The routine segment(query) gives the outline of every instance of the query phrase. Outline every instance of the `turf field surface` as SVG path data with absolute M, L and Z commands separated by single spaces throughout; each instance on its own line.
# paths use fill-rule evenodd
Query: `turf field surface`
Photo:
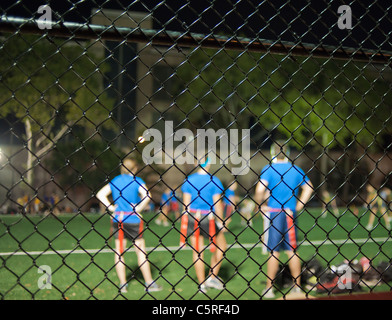
M 63 214 L 59 216 L 22 216 L 16 215 L 0 216 L 0 299 L 26 299 L 73 299 L 77 300 L 94 299 L 106 300 L 121 299 L 187 299 L 207 300 L 212 299 L 260 299 L 265 284 L 267 255 L 263 254 L 261 241 L 262 221 L 260 215 L 255 216 L 250 225 L 243 222 L 238 215 L 234 216 L 226 236 L 228 246 L 220 273 L 221 278 L 225 281 L 225 290 L 221 291 L 211 289 L 205 294 L 199 293 L 191 256 L 191 247 L 179 248 L 179 222 L 175 222 L 169 227 L 159 226 L 154 223 L 155 213 L 144 214 L 145 224 L 144 235 L 153 276 L 163 288 L 162 292 L 145 293 L 144 282 L 136 262 L 136 256 L 131 245 L 125 255 L 129 284 L 127 293 L 120 294 L 118 290 L 118 280 L 114 265 L 113 239 L 109 237 L 110 233 L 110 221 L 108 215 L 86 213 L 77 215 Z M 389 261 L 392 254 L 391 232 L 384 227 L 381 218 L 370 232 L 365 229 L 368 219 L 368 214 L 362 210 L 357 217 L 349 211 L 341 210 L 339 218 L 329 213 L 323 217 L 321 210 L 317 208 L 307 210 L 298 217 L 298 224 L 300 232 L 298 253 L 303 261 L 315 257 L 325 266 L 337 265 L 345 260 L 355 260 L 364 256 L 376 263 L 380 261 Z M 42 266 L 49 266 L 51 273 L 50 283 L 52 288 L 42 288 Z M 374 288 L 365 288 L 366 291 L 385 291 L 392 290 L 390 284 L 383 284 Z M 204 259 L 207 267 L 210 260 L 210 252 L 206 249 Z M 286 262 L 286 257 L 281 255 L 282 262 Z

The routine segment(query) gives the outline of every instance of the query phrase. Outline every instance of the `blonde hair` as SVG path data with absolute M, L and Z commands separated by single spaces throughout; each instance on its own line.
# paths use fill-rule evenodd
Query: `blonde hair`
M 135 159 L 131 158 L 126 158 L 122 161 L 121 168 L 121 174 L 127 174 L 132 173 L 130 174 L 135 174 L 137 169 L 137 163 Z

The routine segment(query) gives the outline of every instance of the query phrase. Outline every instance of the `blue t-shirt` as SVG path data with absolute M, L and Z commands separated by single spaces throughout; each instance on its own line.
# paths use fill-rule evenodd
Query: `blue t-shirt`
M 134 207 L 139 204 L 142 200 L 139 195 L 139 188 L 145 185 L 144 181 L 140 178 L 134 176 L 130 174 L 123 174 L 114 178 L 110 183 L 112 194 L 113 201 L 117 207 L 116 208 L 114 219 L 118 221 L 122 211 L 124 213 L 123 222 L 130 223 L 139 223 L 140 219 L 138 215 L 134 214 Z
M 228 188 L 228 189 L 225 190 L 225 194 L 223 200 L 226 205 L 233 205 L 233 201 L 230 198 L 235 196 L 235 194 L 234 190 Z
M 270 197 L 267 205 L 272 208 L 281 209 L 286 208 L 290 209 L 294 212 L 296 207 L 299 188 L 306 183 L 309 179 L 301 168 L 288 162 L 279 162 L 268 165 L 263 168 L 260 176 L 260 180 L 265 180 L 268 184 L 267 188 L 270 192 Z
M 221 195 L 224 189 L 222 184 L 220 180 L 216 177 L 209 174 L 204 174 L 196 173 L 189 176 L 185 181 L 181 188 L 183 193 L 191 194 L 191 202 L 189 206 L 191 210 L 213 211 L 214 202 L 213 200 L 213 196 L 218 194 Z
M 161 205 L 170 205 L 170 203 L 174 203 L 178 202 L 176 197 L 175 192 L 174 190 L 169 190 L 169 191 L 162 194 L 161 201 Z

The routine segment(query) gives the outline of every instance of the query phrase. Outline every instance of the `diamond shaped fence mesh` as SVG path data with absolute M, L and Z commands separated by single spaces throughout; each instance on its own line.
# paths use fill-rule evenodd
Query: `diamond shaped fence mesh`
M 0 262 L 0 299 L 107 299 L 252 300 L 296 297 L 315 298 L 340 294 L 391 292 L 392 277 L 391 208 L 392 131 L 391 4 L 386 1 L 316 1 L 111 1 L 69 0 L 61 2 L 2 1 L 0 23 Z

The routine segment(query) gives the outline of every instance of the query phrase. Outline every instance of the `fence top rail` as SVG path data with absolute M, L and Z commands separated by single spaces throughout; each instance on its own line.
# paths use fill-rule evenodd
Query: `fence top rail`
M 120 27 L 113 25 L 106 26 L 86 23 L 66 22 L 45 22 L 45 28 L 40 29 L 37 20 L 17 17 L 3 16 L 0 17 L 0 32 L 16 32 L 30 34 L 45 34 L 62 38 L 77 39 L 97 39 L 113 41 L 120 41 L 146 43 L 157 45 L 184 47 L 194 47 L 198 46 L 206 48 L 219 49 L 223 48 L 231 50 L 245 50 L 253 52 L 280 54 L 296 56 L 312 56 L 322 58 L 328 58 L 358 61 L 376 63 L 381 63 L 387 65 L 391 63 L 392 52 L 380 50 L 375 50 L 360 48 L 360 49 L 341 46 L 337 47 L 320 44 L 316 45 L 299 41 L 298 43 L 278 40 L 274 41 L 258 38 L 252 39 L 244 37 L 194 33 L 190 32 L 183 33 L 175 31 L 124 27 Z

